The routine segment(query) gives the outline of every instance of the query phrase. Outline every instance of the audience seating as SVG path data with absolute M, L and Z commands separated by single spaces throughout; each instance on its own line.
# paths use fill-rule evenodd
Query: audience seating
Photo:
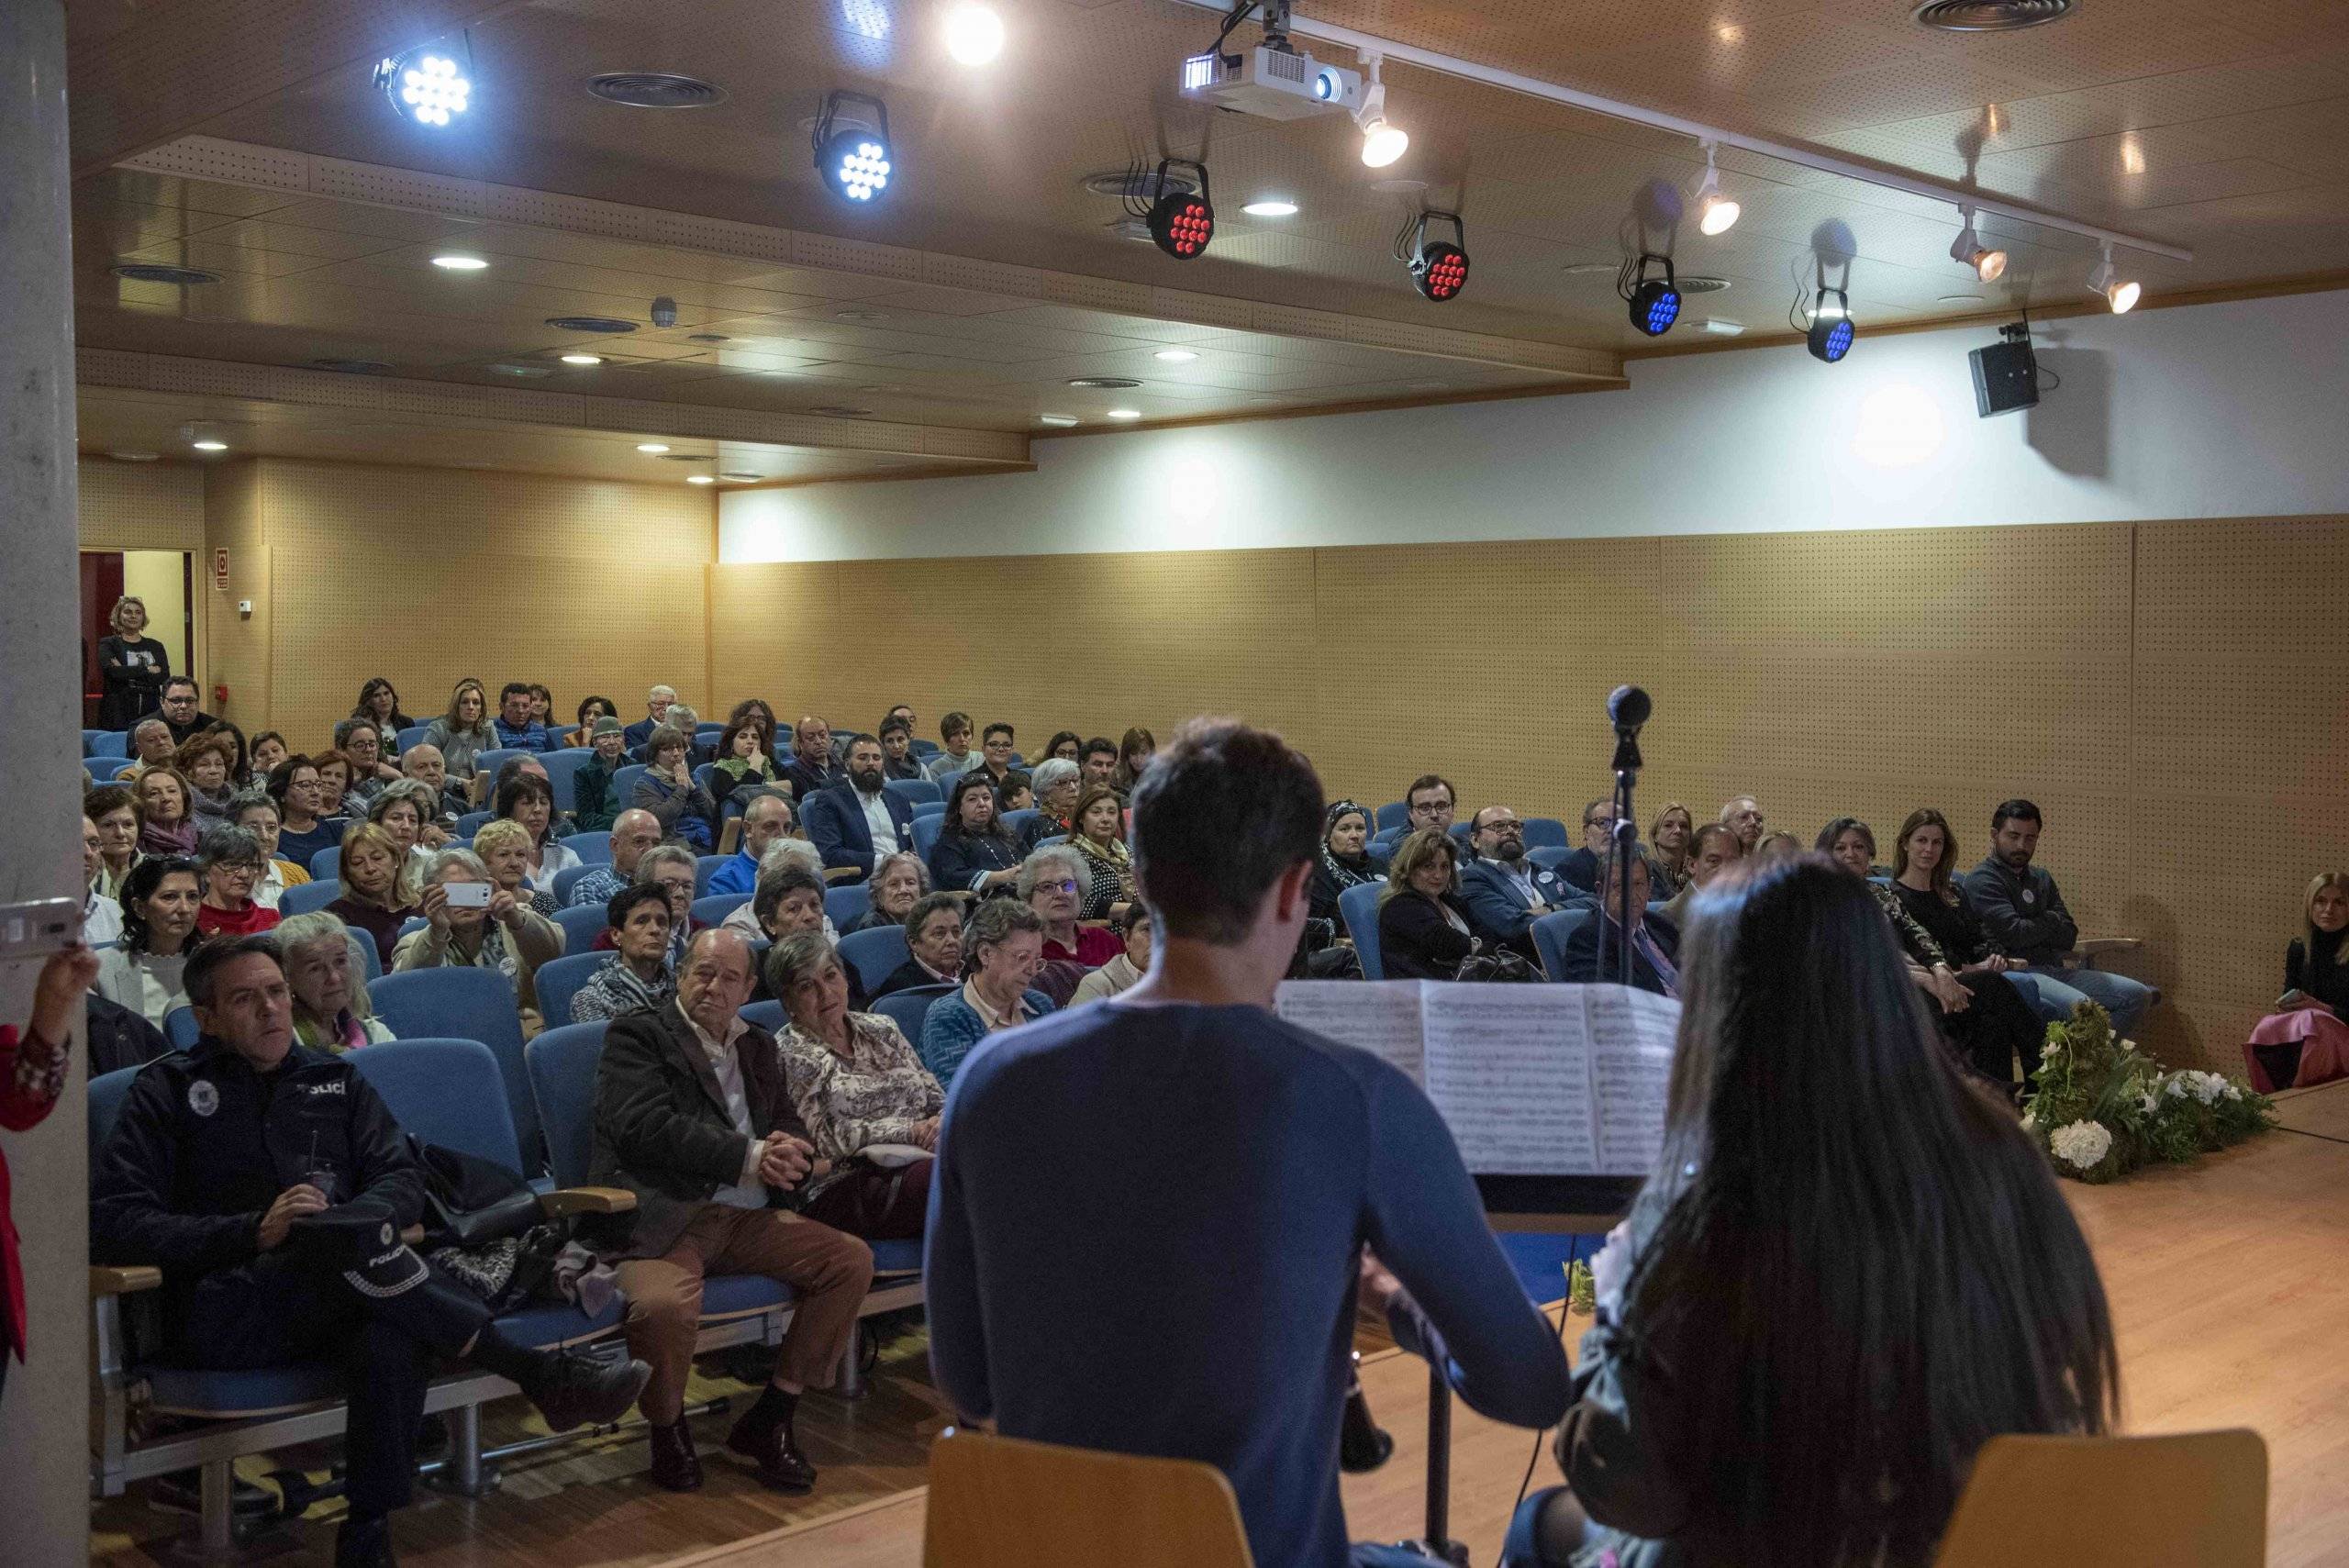
M 315 852 L 306 868 L 313 879 L 324 881 L 339 878 L 340 860 L 340 846 L 331 846 Z
M 825 909 L 835 929 L 843 930 L 851 924 L 863 917 L 870 908 L 870 882 L 830 887 L 826 892 Z
M 906 988 L 880 998 L 873 1004 L 873 1011 L 889 1018 L 896 1022 L 908 1041 L 918 1046 L 927 1012 L 934 1002 L 956 993 L 960 987 L 952 983 Z
M 751 895 L 744 893 L 706 895 L 696 898 L 690 906 L 689 915 L 692 920 L 706 925 L 718 925 L 737 909 L 751 901 Z
M 939 802 L 942 810 L 943 796 L 939 785 L 929 780 L 901 780 L 892 779 L 885 782 L 884 787 L 885 791 L 905 800 L 912 806 Z
M 596 872 L 607 869 L 607 862 L 587 862 L 577 866 L 570 867 L 557 873 L 550 889 L 559 906 L 568 906 L 572 891 L 578 882 Z
M 1373 825 L 1378 833 L 1408 829 L 1409 811 L 1408 802 L 1397 801 L 1381 805 L 1375 809 Z
M 1573 854 L 1573 849 L 1563 846 L 1547 845 L 1528 848 L 1526 858 L 1530 862 L 1547 869 L 1556 870 Z
M 173 1051 L 183 1052 L 192 1049 L 199 1038 L 201 1030 L 192 1006 L 183 1006 L 168 1010 L 162 1021 L 162 1032 Z
M 625 810 L 633 804 L 636 784 L 649 770 L 649 765 L 640 762 L 627 764 L 616 770 L 613 776 L 612 797 L 618 809 Z
M 944 815 L 924 816 L 918 813 L 912 819 L 910 834 L 912 850 L 927 862 L 944 825 Z
M 2268 1467 L 2266 1443 L 2254 1430 L 2235 1429 L 2144 1437 L 1994 1436 L 1980 1449 L 1936 1554 L 1935 1568 L 2006 1568 L 2017 1563 L 2063 1563 L 2068 1568 L 2260 1568 L 2266 1562 Z
M 596 940 L 607 927 L 607 906 L 600 903 L 575 907 L 559 907 L 553 919 L 565 934 L 565 953 L 583 953 L 588 951 Z
M 278 908 L 282 917 L 288 917 L 321 909 L 342 895 L 340 882 L 329 877 L 287 887 L 280 895 Z
M 1339 900 L 1341 917 L 1352 939 L 1365 978 L 1374 981 L 1385 979 L 1378 928 L 1379 898 L 1384 887 L 1375 884 L 1364 884 L 1341 891 Z
M 695 784 L 705 789 L 709 788 L 709 781 L 716 769 L 716 764 L 713 761 L 697 764 L 691 771 L 691 777 Z
M 540 1016 L 549 1029 L 572 1023 L 571 1006 L 574 994 L 595 975 L 612 954 L 600 951 L 584 951 L 554 959 L 540 966 L 532 977 Z
M 82 730 L 84 758 L 120 757 L 127 754 L 128 736 L 119 731 L 86 728 Z
M 138 766 L 137 759 L 128 757 L 113 758 L 94 758 L 85 760 L 85 768 L 98 783 L 108 783 L 119 778 Z
M 513 984 L 495 969 L 443 967 L 389 973 L 368 986 L 373 1009 L 398 1039 L 454 1038 L 480 1040 L 497 1060 L 513 1115 L 517 1146 L 524 1152 L 523 1174 L 535 1176 L 544 1165 L 541 1130 L 524 1062 L 518 1004 Z
M 1555 817 L 1534 817 L 1522 819 L 1523 841 L 1529 851 L 1537 847 L 1570 849 L 1571 843 L 1566 826 L 1563 820 Z
M 911 958 L 909 945 L 904 928 L 897 924 L 848 933 L 841 939 L 838 949 L 841 962 L 852 969 L 867 993 Z
M 1041 814 L 1037 808 L 1030 807 L 1008 812 L 1003 815 L 1002 820 L 1008 829 L 1016 837 L 1024 829 L 1028 823 Z
M 456 834 L 462 847 L 471 848 L 471 841 L 473 836 L 495 816 L 494 810 L 484 809 L 463 814 L 457 820 Z
M 1114 1562 L 1120 1568 L 1252 1568 L 1252 1558 L 1234 1491 L 1221 1471 L 1202 1462 L 1107 1452 L 1009 1438 L 950 1427 L 931 1444 L 923 1563 L 964 1568 L 1091 1568 Z
M 395 753 L 404 752 L 411 747 L 425 740 L 429 724 L 411 726 L 395 730 L 394 750 Z
M 542 753 L 521 748 L 492 748 L 477 751 L 475 759 L 475 772 L 494 783 L 499 771 L 507 761 L 517 757 L 541 758 Z
M 607 865 L 611 863 L 610 833 L 607 828 L 575 833 L 562 839 L 563 845 L 576 854 L 584 863 L 591 865 Z
M 745 1005 L 740 1010 L 740 1016 L 748 1022 L 773 1034 L 779 1034 L 786 1022 L 783 1004 L 778 1000 L 761 1000 Z
M 946 810 L 946 803 L 942 800 L 915 802 L 912 806 L 911 817 L 918 821 L 925 817 L 938 817 L 942 819 Z
M 911 750 L 914 754 L 925 759 L 938 755 L 943 751 L 941 745 L 938 742 L 920 738 L 916 738 L 911 740 Z
M 366 933 L 351 929 L 348 933 L 351 946 L 364 981 L 370 983 L 381 977 L 384 973 L 381 955 L 374 940 Z
M 556 807 L 562 812 L 576 810 L 575 774 L 596 756 L 592 748 L 564 748 L 540 754 L 540 762 L 547 772 Z
M 709 882 L 718 870 L 728 862 L 731 856 L 716 854 L 704 854 L 696 857 L 696 893 L 697 896 L 707 895 Z
M 1531 924 L 1531 930 L 1544 974 L 1552 981 L 1564 981 L 1564 951 L 1577 930 L 1598 918 L 1598 911 L 1587 906 L 1560 910 L 1536 918 Z
M 1384 873 L 1391 864 L 1395 847 L 1390 843 L 1379 843 L 1375 841 L 1365 845 L 1364 853 L 1366 858 Z

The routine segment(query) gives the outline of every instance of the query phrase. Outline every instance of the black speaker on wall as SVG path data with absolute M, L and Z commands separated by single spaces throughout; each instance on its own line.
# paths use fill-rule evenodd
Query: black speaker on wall
M 2027 321 L 2001 327 L 1999 343 L 1973 350 L 1969 355 L 1978 415 L 1984 418 L 2036 406 L 2039 400 L 2039 373 Z

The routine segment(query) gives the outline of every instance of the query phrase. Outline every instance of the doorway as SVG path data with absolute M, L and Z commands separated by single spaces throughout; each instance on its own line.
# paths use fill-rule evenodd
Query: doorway
M 126 595 L 140 598 L 148 610 L 146 634 L 161 643 L 173 673 L 193 674 L 193 557 L 182 550 L 83 551 L 79 556 L 81 606 L 83 728 L 95 728 L 103 690 L 97 657 L 97 642 L 111 633 L 110 617 L 117 601 Z

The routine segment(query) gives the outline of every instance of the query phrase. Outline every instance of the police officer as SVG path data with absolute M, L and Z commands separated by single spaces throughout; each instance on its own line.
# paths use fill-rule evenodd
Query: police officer
M 500 1334 L 484 1305 L 399 1240 L 423 1212 L 424 1184 L 390 1112 L 349 1060 L 295 1045 L 289 991 L 273 939 L 257 935 L 206 942 L 189 958 L 183 980 L 203 1033 L 194 1050 L 150 1062 L 131 1086 L 93 1178 L 93 1255 L 106 1262 L 161 1266 L 167 1336 L 174 1354 L 195 1367 L 246 1370 L 334 1357 L 348 1367 L 347 1518 L 337 1539 L 337 1568 L 381 1568 L 393 1562 L 386 1515 L 410 1499 L 416 1435 L 435 1357 L 456 1356 L 517 1383 L 555 1430 L 616 1419 L 641 1391 L 649 1371 L 640 1360 L 612 1366 L 513 1344 Z

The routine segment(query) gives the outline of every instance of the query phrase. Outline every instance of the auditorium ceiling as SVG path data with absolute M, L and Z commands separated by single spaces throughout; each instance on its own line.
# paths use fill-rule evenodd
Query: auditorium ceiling
M 843 446 L 851 472 L 1019 461 L 955 451 L 950 431 L 1025 440 L 1051 413 L 1097 429 L 1115 407 L 1152 423 L 1610 386 L 1627 352 L 1784 338 L 1798 280 L 1849 257 L 1852 311 L 1867 327 L 2078 306 L 2094 243 L 2007 218 L 1982 224 L 2011 262 L 1987 285 L 1948 257 L 1959 223 L 1950 206 L 1732 150 L 1720 162 L 1743 219 L 1720 238 L 1669 217 L 1703 169 L 1690 140 L 1392 61 L 1388 115 L 1413 137 L 1400 163 L 1368 171 L 1344 116 L 1277 122 L 1206 110 L 1174 93 L 1176 63 L 1214 38 L 1214 14 L 1174 0 L 997 0 L 1011 42 L 993 67 L 966 71 L 944 58 L 929 0 L 388 1 L 373 8 L 469 28 L 475 107 L 451 132 L 429 133 L 392 115 L 361 67 L 320 68 L 288 83 L 233 79 L 201 119 L 138 118 L 174 40 L 189 61 L 296 0 L 205 0 L 145 11 L 122 0 L 75 0 L 75 119 L 76 200 L 77 337 L 84 348 L 150 357 L 139 384 L 204 382 L 206 367 L 362 362 L 375 378 L 474 391 L 502 423 L 529 397 L 573 398 L 579 436 L 515 435 L 547 450 L 670 433 L 742 441 L 745 417 L 799 420 L 777 451 L 824 450 L 852 424 L 918 432 Z M 1904 0 L 1299 0 L 1299 14 L 1551 82 L 1954 183 L 2195 250 L 2190 263 L 2122 251 L 2147 299 L 2330 281 L 2349 272 L 2349 5 L 2310 0 L 2081 0 L 2056 24 L 2001 35 L 1934 32 Z M 1166 152 L 1205 157 L 1219 225 L 1208 256 L 1182 263 L 1120 234 L 1121 206 L 1085 183 Z M 815 179 L 807 128 L 831 87 L 882 95 L 900 169 L 893 200 L 851 212 Z M 1711 287 L 1670 339 L 1639 338 L 1614 295 L 1616 264 L 1642 235 Z M 1423 205 L 1464 213 L 1474 272 L 1460 300 L 1422 300 L 1392 254 L 1397 226 Z M 716 85 L 724 101 L 681 111 L 622 107 L 589 96 L 587 77 L 619 71 L 683 72 Z M 125 282 L 108 270 L 125 260 L 195 266 L 221 281 L 188 287 Z M 545 325 L 578 314 L 632 320 L 634 331 L 598 339 Z M 375 392 L 384 445 L 417 398 Z M 418 424 L 408 461 L 440 462 L 444 431 Z M 1291 218 L 1250 218 L 1241 204 L 1275 195 L 1298 206 Z M 285 55 L 331 60 L 338 40 L 303 34 Z M 462 276 L 429 265 L 452 250 L 492 262 Z M 612 428 L 637 407 L 671 410 L 668 426 Z M 648 320 L 655 295 L 677 301 L 674 328 Z

